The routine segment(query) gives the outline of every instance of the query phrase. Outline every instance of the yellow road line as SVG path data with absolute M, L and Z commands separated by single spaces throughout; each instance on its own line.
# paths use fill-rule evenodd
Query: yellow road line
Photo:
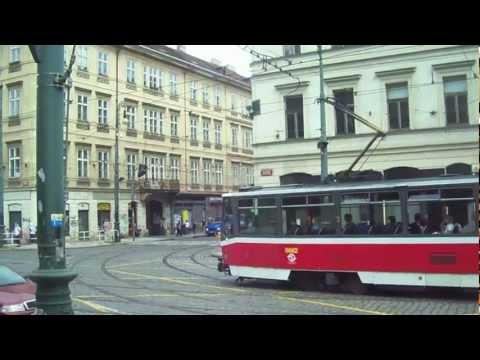
M 115 309 L 109 308 L 105 306 L 88 301 L 77 298 L 73 298 L 73 300 L 83 304 L 92 308 L 98 312 L 103 313 L 113 313 L 127 315 L 127 313 L 124 313 L 119 311 Z
M 300 302 L 312 304 L 335 308 L 352 311 L 359 312 L 367 313 L 377 315 L 393 315 L 391 314 L 369 310 L 355 307 L 340 305 L 312 300 L 294 298 L 281 296 L 273 296 L 280 299 L 282 299 L 296 302 Z
M 174 278 L 166 277 L 162 277 L 151 275 L 142 274 L 130 272 L 127 272 L 119 270 L 112 270 L 112 272 L 120 273 L 126 275 L 130 275 L 142 277 L 146 279 L 156 279 L 167 282 L 193 286 L 208 288 L 216 289 L 227 290 L 235 292 L 246 292 L 246 290 L 233 288 L 224 287 L 204 284 L 200 284 L 192 282 L 181 280 L 177 280 Z

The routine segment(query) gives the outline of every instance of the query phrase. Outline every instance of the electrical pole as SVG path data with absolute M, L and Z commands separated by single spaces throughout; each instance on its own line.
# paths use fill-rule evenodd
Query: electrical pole
M 63 192 L 58 189 L 64 189 L 64 154 L 63 129 L 65 113 L 64 108 L 64 86 L 65 86 L 63 45 L 47 45 L 35 46 L 31 45 L 30 49 L 35 60 L 38 64 L 37 92 L 36 160 L 37 215 L 39 268 L 32 273 L 30 277 L 37 285 L 36 299 L 38 307 L 44 310 L 46 314 L 64 315 L 73 313 L 70 295 L 69 284 L 77 275 L 70 270 L 66 268 L 64 232 L 64 213 L 65 205 Z
M 118 48 L 116 54 L 116 107 L 115 130 L 115 152 L 114 175 L 114 238 L 114 242 L 120 242 L 120 233 L 119 210 L 119 147 L 119 115 L 118 86 L 119 60 L 119 56 L 120 48 Z
M 4 173 L 3 154 L 3 123 L 2 102 L 3 88 L 4 87 L 0 86 L 0 244 L 4 243 L 3 242 L 4 230 L 4 179 L 5 171 Z
M 132 182 L 131 205 L 131 209 L 132 229 L 132 242 L 135 242 L 136 230 L 136 214 L 135 191 L 135 174 L 136 168 L 135 170 L 135 166 L 133 163 L 133 177 Z
M 320 97 L 319 101 L 320 107 L 320 140 L 318 146 L 320 150 L 321 164 L 321 179 L 322 183 L 326 182 L 328 174 L 328 160 L 327 149 L 328 143 L 326 133 L 326 125 L 325 108 L 325 104 L 323 100 L 325 98 L 324 89 L 324 81 L 323 64 L 323 60 L 322 45 L 317 45 L 319 57 L 320 86 Z

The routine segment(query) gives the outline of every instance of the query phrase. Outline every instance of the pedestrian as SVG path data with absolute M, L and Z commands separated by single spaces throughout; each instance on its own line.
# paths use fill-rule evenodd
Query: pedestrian
M 195 234 L 196 225 L 195 222 L 192 222 L 192 233 Z

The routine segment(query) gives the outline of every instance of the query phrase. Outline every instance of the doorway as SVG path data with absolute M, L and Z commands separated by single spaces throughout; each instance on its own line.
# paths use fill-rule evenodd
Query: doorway
M 150 235 L 164 235 L 163 222 L 163 208 L 162 203 L 156 200 L 149 200 L 147 208 L 147 226 Z

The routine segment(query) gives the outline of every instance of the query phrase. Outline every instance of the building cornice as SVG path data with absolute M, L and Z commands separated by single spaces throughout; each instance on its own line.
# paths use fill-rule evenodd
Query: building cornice
M 375 72 L 375 75 L 380 78 L 394 76 L 406 75 L 410 75 L 414 73 L 416 71 L 416 67 L 406 67 L 408 68 L 392 69 L 394 70 L 381 71 Z
M 284 84 L 275 85 L 276 90 L 280 91 L 287 90 L 304 88 L 308 86 L 309 86 L 310 82 L 308 81 L 303 81 L 299 82 L 295 82 Z
M 355 75 L 343 76 L 336 77 L 325 79 L 325 82 L 329 85 L 340 83 L 348 82 L 349 83 L 358 82 L 361 77 L 361 75 L 359 74 L 353 74 Z
M 442 70 L 446 69 L 472 67 L 475 65 L 476 61 L 474 60 L 464 60 L 466 61 L 461 61 L 445 63 L 437 64 L 433 64 L 432 67 L 435 70 Z

